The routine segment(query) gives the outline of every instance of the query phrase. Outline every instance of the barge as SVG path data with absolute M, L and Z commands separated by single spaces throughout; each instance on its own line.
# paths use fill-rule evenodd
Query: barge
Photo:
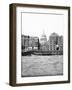
M 48 55 L 63 55 L 63 51 L 44 51 L 36 50 L 38 51 L 33 51 L 29 50 L 31 51 L 28 51 L 24 52 L 26 51 L 22 52 L 22 56 L 26 56 L 29 55 L 27 56 L 34 55 L 45 55 L 43 56 Z

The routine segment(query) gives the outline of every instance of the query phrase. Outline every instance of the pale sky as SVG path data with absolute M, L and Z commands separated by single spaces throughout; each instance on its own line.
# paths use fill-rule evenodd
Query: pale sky
M 42 14 L 28 13 L 22 13 L 22 34 L 27 35 L 34 36 L 38 36 L 40 38 L 43 32 L 45 32 L 45 33 L 48 39 L 50 35 L 50 34 L 54 32 L 60 34 L 58 35 L 63 35 L 64 27 L 64 15 L 61 15 L 57 14 L 59 15 L 53 14 Z

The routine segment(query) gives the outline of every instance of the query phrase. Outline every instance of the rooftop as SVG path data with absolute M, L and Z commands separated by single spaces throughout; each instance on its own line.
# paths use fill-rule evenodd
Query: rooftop
M 53 32 L 50 36 L 59 36 L 57 33 Z

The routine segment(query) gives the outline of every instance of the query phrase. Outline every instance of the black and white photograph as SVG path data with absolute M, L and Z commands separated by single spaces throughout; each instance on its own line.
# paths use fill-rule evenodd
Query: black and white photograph
M 56 6 L 42 5 L 24 4 L 12 4 L 11 8 L 11 14 L 9 15 L 13 15 L 13 18 L 9 18 L 11 19 L 11 24 L 10 30 L 11 28 L 11 33 L 10 33 L 13 39 L 11 43 L 11 59 L 10 63 L 11 67 L 10 66 L 11 70 L 10 76 L 12 77 L 11 80 L 13 80 L 13 84 L 16 85 L 39 85 L 43 84 L 62 83 L 66 83 L 70 82 L 70 9 L 69 7 L 61 6 Z M 13 46 L 12 44 L 13 42 Z M 13 63 L 13 67 L 12 65 Z
M 42 13 L 32 12 L 28 12 L 24 13 L 22 11 L 22 28 L 21 41 L 22 39 L 21 44 L 21 75 L 22 77 L 39 76 L 50 76 L 63 75 L 63 37 L 64 21 L 64 16 L 63 14 L 49 13 Z

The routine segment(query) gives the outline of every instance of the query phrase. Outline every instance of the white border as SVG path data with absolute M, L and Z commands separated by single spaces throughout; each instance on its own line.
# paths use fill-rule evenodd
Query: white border
M 17 22 L 16 26 L 17 30 L 15 31 L 17 31 L 16 36 L 16 46 L 17 44 L 16 49 L 16 59 L 17 57 L 16 62 L 16 83 L 29 83 L 34 82 L 32 83 L 37 82 L 45 82 L 58 81 L 62 81 L 66 80 L 64 81 L 68 80 L 68 12 L 69 11 L 65 10 L 60 9 L 62 10 L 58 9 L 43 9 L 39 8 L 41 9 L 37 8 L 39 9 L 35 8 L 31 8 L 21 7 L 17 7 L 16 10 L 16 21 L 17 19 L 16 23 Z M 48 13 L 46 12 L 51 13 L 64 14 L 64 49 L 63 47 L 64 51 L 63 49 L 64 52 L 63 61 L 64 65 L 63 63 L 63 69 L 64 73 L 63 71 L 64 75 L 62 76 L 48 76 L 34 77 L 28 77 L 22 78 L 21 75 L 21 12 L 40 12 L 38 13 L 42 12 L 40 13 L 44 12 L 42 13 Z

